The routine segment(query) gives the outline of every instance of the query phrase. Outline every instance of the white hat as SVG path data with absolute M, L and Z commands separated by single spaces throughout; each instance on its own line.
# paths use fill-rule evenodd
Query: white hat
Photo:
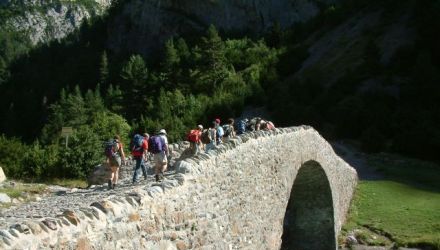
M 159 132 L 159 134 L 165 134 L 166 135 L 167 134 L 165 129 L 160 129 Z
M 203 129 L 203 126 L 202 125 L 198 125 L 199 130 L 200 129 Z

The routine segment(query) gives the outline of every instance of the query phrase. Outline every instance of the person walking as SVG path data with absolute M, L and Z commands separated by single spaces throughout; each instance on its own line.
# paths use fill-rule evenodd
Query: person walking
M 125 156 L 122 143 L 119 135 L 115 135 L 112 142 L 106 146 L 106 149 L 107 161 L 110 167 L 111 173 L 110 179 L 108 181 L 108 189 L 114 189 L 118 181 L 119 173 L 119 169 L 125 162 Z
M 216 135 L 217 131 L 216 127 L 217 123 L 214 121 L 211 125 L 207 132 L 209 140 L 209 143 L 207 143 L 205 148 L 205 152 L 207 152 L 212 149 L 215 149 L 216 147 Z
M 218 118 L 216 119 L 215 120 L 216 137 L 216 145 L 220 145 L 222 143 L 223 135 L 224 137 L 224 132 L 223 128 L 220 124 L 220 119 Z
M 139 181 L 138 180 L 138 175 L 139 169 L 141 169 L 145 180 L 147 180 L 147 173 L 145 163 L 147 161 L 148 151 L 148 141 L 149 137 L 148 133 L 143 133 L 143 135 L 138 134 L 134 135 L 134 136 L 131 143 L 132 155 L 136 162 L 135 168 L 132 180 L 133 185 L 134 184 Z
M 158 182 L 164 178 L 164 173 L 167 169 L 168 161 L 167 157 L 169 156 L 168 141 L 167 137 L 165 136 L 167 135 L 165 129 L 161 129 L 158 134 L 158 135 L 151 137 L 149 141 L 150 147 L 149 149 L 152 154 L 153 152 L 153 159 L 155 167 L 155 176 L 156 182 Z
M 190 148 L 193 155 L 195 155 L 199 153 L 200 149 L 202 146 L 201 137 L 203 129 L 203 127 L 202 125 L 198 125 L 197 128 L 190 131 L 187 136 L 187 139 L 190 143 Z
M 229 118 L 228 121 L 228 123 L 224 125 L 223 126 L 224 133 L 223 140 L 225 142 L 229 141 L 231 138 L 235 136 L 234 121 L 234 119 L 233 118 Z

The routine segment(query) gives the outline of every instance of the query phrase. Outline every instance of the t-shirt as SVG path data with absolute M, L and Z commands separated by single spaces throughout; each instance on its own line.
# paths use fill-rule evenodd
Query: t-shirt
M 141 149 L 142 147 L 142 151 L 140 150 L 134 150 L 132 151 L 132 155 L 135 157 L 140 157 L 142 156 L 144 152 L 148 150 L 148 142 L 144 137 L 142 144 Z
M 222 127 L 220 126 L 218 126 L 217 129 L 217 135 L 219 140 L 221 137 L 223 137 L 224 133 L 224 131 Z
M 168 141 L 166 136 L 161 134 L 162 135 L 158 135 L 164 139 L 165 145 L 168 145 Z

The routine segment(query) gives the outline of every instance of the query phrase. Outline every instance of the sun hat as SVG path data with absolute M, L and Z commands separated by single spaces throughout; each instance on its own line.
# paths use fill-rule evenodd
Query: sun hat
M 165 129 L 160 129 L 159 132 L 159 134 L 165 134 L 166 135 L 167 134 Z

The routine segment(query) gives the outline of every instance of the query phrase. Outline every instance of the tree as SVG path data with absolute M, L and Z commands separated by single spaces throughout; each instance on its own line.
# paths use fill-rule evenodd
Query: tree
M 180 58 L 178 54 L 178 52 L 174 45 L 173 39 L 169 39 L 165 44 L 165 48 L 164 57 L 162 65 L 162 69 L 164 76 L 164 84 L 166 88 L 170 89 L 175 86 L 176 86 L 178 81 L 180 77 L 181 70 L 179 66 L 180 62 Z
M 118 85 L 115 88 L 111 83 L 107 90 L 105 98 L 105 103 L 107 108 L 111 111 L 117 113 L 121 113 L 123 108 L 122 103 L 123 98 L 123 94 Z
M 143 112 L 143 108 L 148 104 L 147 87 L 148 71 L 144 61 L 141 56 L 137 55 L 132 55 L 129 60 L 124 66 L 121 73 L 121 77 L 126 81 L 125 89 L 126 89 L 125 93 L 126 109 L 126 114 L 131 118 L 137 118 L 138 114 Z
M 215 27 L 212 24 L 208 29 L 206 36 L 202 37 L 201 46 L 201 56 L 199 64 L 200 72 L 196 86 L 204 91 L 209 94 L 213 94 L 213 91 L 217 88 L 219 84 L 227 75 L 227 67 L 225 53 L 224 44 Z
M 104 86 L 108 83 L 109 73 L 108 63 L 108 59 L 106 51 L 104 51 L 101 57 L 100 68 L 99 70 L 100 74 L 100 84 Z
M 7 67 L 6 63 L 2 57 L 0 55 L 0 86 L 4 83 L 9 79 L 10 73 Z

